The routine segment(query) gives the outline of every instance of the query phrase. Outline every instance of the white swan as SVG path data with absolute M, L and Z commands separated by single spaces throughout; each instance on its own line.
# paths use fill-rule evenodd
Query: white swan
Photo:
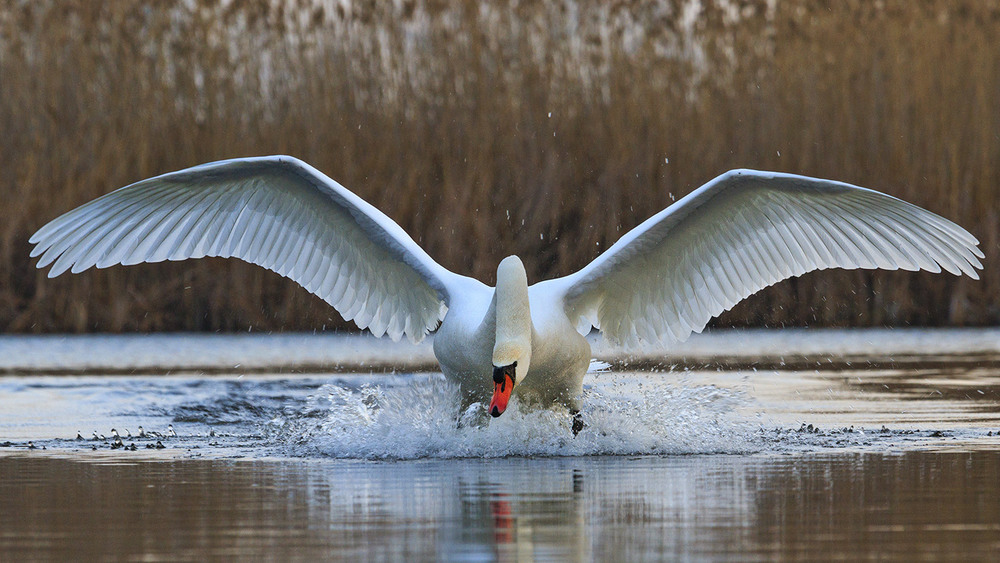
M 629 345 L 680 341 L 746 297 L 785 278 L 828 267 L 948 271 L 977 279 L 983 255 L 976 238 L 953 222 L 893 197 L 844 183 L 787 174 L 740 170 L 724 173 L 635 228 L 578 273 L 529 286 L 522 262 L 512 255 L 499 263 L 496 289 L 441 267 L 387 216 L 305 162 L 287 156 L 222 160 L 144 180 L 98 198 L 51 221 L 31 237 L 39 268 L 52 265 L 49 276 L 114 265 L 215 256 L 240 258 L 288 277 L 320 297 L 361 328 L 397 340 L 405 333 L 414 343 L 437 328 L 433 349 L 445 375 L 462 386 L 467 403 L 490 400 L 489 413 L 499 417 L 515 390 L 520 401 L 577 410 L 591 351 L 583 336 L 593 325 L 610 340 Z

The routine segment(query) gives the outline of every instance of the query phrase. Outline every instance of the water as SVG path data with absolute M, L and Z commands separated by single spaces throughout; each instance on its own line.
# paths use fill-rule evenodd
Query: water
M 185 339 L 102 340 L 0 339 L 0 367 L 12 375 L 0 377 L 0 558 L 192 560 L 246 558 L 383 560 L 770 559 L 991 559 L 1000 548 L 1000 376 L 992 332 L 938 333 L 816 333 L 816 340 L 795 332 L 780 347 L 772 333 L 736 333 L 699 340 L 673 357 L 638 362 L 672 367 L 633 369 L 616 360 L 611 371 L 588 374 L 584 400 L 585 430 L 574 438 L 564 413 L 511 411 L 485 425 L 480 412 L 459 413 L 455 391 L 436 372 L 355 373 L 356 365 L 305 344 L 297 348 L 300 368 L 328 363 L 332 369 L 280 374 L 269 368 L 288 339 L 234 339 L 234 348 L 256 342 L 252 355 L 219 345 L 171 359 L 161 352 Z M 102 363 L 119 365 L 114 376 L 91 372 Z M 116 447 L 110 429 L 120 432 L 125 447 Z M 379 364 L 368 349 L 364 361 Z
M 617 560 L 726 558 L 744 560 L 808 559 L 989 560 L 1000 548 L 1000 456 L 992 452 L 934 453 L 915 451 L 895 454 L 850 452 L 833 454 L 565 458 L 367 462 L 321 459 L 232 461 L 167 458 L 156 462 L 115 459 L 72 459 L 62 456 L 0 456 L 1 530 L 4 559 L 22 560 L 24 556 L 58 559 L 184 560 L 273 558 L 278 559 L 405 560 L 580 559 Z

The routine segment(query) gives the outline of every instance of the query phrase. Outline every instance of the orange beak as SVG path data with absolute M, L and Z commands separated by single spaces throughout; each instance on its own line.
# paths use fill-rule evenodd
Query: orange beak
M 514 364 L 502 367 L 494 367 L 494 372 L 493 377 L 495 384 L 495 388 L 489 408 L 489 413 L 494 417 L 499 417 L 507 408 L 515 382 L 515 373 L 516 361 Z

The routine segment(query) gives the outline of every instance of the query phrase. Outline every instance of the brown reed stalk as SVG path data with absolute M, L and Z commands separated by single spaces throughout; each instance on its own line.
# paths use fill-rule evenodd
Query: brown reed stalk
M 11 332 L 198 330 L 313 330 L 348 327 L 335 312 L 287 280 L 243 263 L 215 259 L 119 268 L 48 280 L 28 259 L 30 233 L 58 214 L 117 187 L 156 174 L 220 158 L 287 152 L 310 162 L 391 215 L 443 265 L 490 282 L 497 262 L 508 253 L 521 255 L 533 280 L 566 274 L 586 264 L 627 230 L 717 174 L 734 167 L 771 169 L 845 180 L 891 193 L 957 221 L 978 236 L 987 255 L 982 281 L 928 274 L 835 271 L 810 274 L 766 290 L 722 316 L 718 325 L 991 325 L 1000 321 L 997 200 L 1000 163 L 1000 6 L 975 0 L 810 2 L 806 1 L 709 3 L 693 18 L 684 18 L 689 1 L 640 2 L 441 3 L 430 0 L 344 4 L 330 12 L 307 0 L 257 3 L 91 2 L 83 0 L 44 0 L 0 6 L 0 186 L 5 213 L 0 229 L 0 329 Z

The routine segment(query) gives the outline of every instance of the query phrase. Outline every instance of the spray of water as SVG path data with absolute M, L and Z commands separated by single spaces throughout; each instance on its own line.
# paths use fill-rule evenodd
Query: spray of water
M 308 398 L 301 414 L 276 418 L 269 423 L 275 442 L 292 455 L 371 459 L 455 458 L 468 457 L 623 455 L 719 453 L 739 453 L 754 450 L 755 425 L 733 413 L 747 401 L 740 393 L 711 386 L 678 386 L 629 374 L 604 374 L 588 377 L 581 410 L 586 426 L 575 438 L 572 434 L 570 414 L 561 410 L 522 409 L 515 401 L 501 418 L 487 418 L 484 405 L 474 404 L 461 413 L 459 390 L 438 374 L 410 378 L 398 385 L 364 385 L 354 388 L 335 383 L 324 385 Z

